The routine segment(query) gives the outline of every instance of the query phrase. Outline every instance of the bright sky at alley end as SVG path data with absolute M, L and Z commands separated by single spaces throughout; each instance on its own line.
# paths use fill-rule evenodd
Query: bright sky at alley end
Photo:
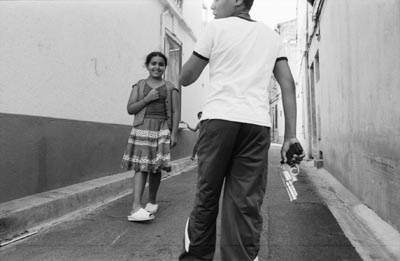
M 296 14 L 297 0 L 254 0 L 253 6 L 250 12 L 251 17 L 255 20 L 263 22 L 269 26 L 274 29 L 278 23 L 285 22 L 296 18 Z M 206 0 L 208 7 L 210 7 L 213 0 Z

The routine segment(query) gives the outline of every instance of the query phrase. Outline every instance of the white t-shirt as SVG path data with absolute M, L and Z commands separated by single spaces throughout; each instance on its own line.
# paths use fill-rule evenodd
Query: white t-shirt
M 197 43 L 194 49 L 194 54 L 201 58 L 209 61 L 210 73 L 210 85 L 209 92 L 202 111 L 202 119 L 219 119 L 265 126 L 271 126 L 269 107 L 269 100 L 268 85 L 271 79 L 273 69 L 277 59 L 285 57 L 282 53 L 282 47 L 279 35 L 261 22 L 251 21 L 237 17 L 231 17 L 213 20 L 206 26 L 204 33 Z

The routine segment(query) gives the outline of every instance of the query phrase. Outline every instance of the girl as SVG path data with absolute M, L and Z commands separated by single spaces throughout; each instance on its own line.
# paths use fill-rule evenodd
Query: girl
M 134 170 L 133 185 L 134 196 L 131 213 L 128 217 L 128 221 L 145 221 L 154 219 L 154 215 L 158 209 L 156 198 L 161 179 L 161 170 L 170 171 L 170 149 L 176 145 L 179 119 L 179 92 L 171 82 L 163 80 L 163 75 L 167 65 L 167 58 L 162 52 L 151 52 L 146 59 L 145 64 L 149 74 L 147 79 L 140 80 L 137 84 L 133 85 L 127 106 L 127 110 L 130 115 L 134 115 L 134 120 L 133 127 L 130 134 L 127 147 L 123 156 L 121 167 L 128 170 Z M 142 206 L 142 198 L 147 178 L 149 179 L 149 201 L 144 209 Z

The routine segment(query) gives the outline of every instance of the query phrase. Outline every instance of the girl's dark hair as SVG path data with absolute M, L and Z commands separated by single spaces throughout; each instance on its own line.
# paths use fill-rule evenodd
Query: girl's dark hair
M 163 53 L 159 52 L 152 52 L 148 54 L 145 61 L 145 65 L 148 66 L 150 62 L 153 57 L 158 57 L 156 56 L 163 58 L 165 62 L 165 66 L 167 66 L 167 58 Z

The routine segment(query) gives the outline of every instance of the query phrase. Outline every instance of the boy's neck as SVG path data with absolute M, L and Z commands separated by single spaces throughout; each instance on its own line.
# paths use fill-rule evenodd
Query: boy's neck
M 248 10 L 245 10 L 242 8 L 239 9 L 238 8 L 232 16 L 234 16 L 239 17 L 244 19 L 249 20 L 251 21 L 252 19 L 251 18 Z
M 232 15 L 234 16 L 246 19 L 247 20 L 252 20 L 250 16 L 249 11 L 243 10 L 239 10 Z

